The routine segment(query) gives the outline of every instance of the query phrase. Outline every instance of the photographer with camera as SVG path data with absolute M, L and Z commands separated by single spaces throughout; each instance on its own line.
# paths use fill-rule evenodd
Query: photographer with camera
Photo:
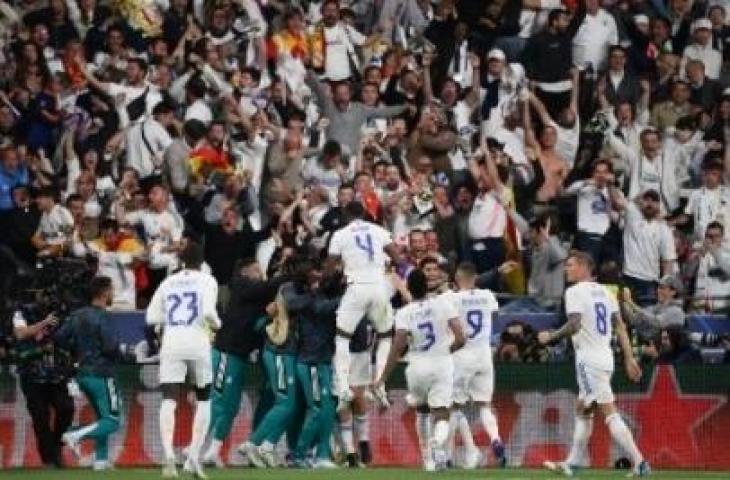
M 13 330 L 16 341 L 16 358 L 21 388 L 26 399 L 27 408 L 32 420 L 39 454 L 43 465 L 61 468 L 63 465 L 61 451 L 61 436 L 71 424 L 74 412 L 74 404 L 69 392 L 69 379 L 73 373 L 71 356 L 67 351 L 58 347 L 51 336 L 59 323 L 59 319 L 39 293 L 33 301 L 19 306 L 13 316 Z

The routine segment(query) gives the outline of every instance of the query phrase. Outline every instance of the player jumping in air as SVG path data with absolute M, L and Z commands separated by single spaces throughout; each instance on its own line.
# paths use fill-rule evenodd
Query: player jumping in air
M 209 400 L 212 380 L 211 349 L 209 328 L 217 329 L 222 325 L 216 309 L 218 286 L 214 276 L 200 271 L 203 260 L 203 249 L 198 245 L 190 242 L 179 256 L 183 269 L 165 279 L 156 291 L 148 307 L 146 320 L 148 324 L 163 326 L 160 354 L 159 376 L 163 397 L 159 416 L 161 437 L 165 460 L 162 477 L 169 478 L 177 477 L 173 444 L 176 403 L 188 373 L 194 378 L 197 403 L 192 426 L 192 437 L 184 469 L 199 478 L 206 478 L 199 460 L 201 448 L 209 427 L 211 411 Z
M 627 331 L 619 312 L 617 301 L 605 287 L 593 281 L 593 261 L 587 253 L 575 252 L 568 257 L 565 266 L 567 282 L 574 284 L 565 291 L 565 307 L 568 320 L 559 330 L 543 331 L 538 334 L 540 344 L 547 344 L 570 336 L 575 351 L 576 371 L 579 390 L 576 407 L 575 427 L 571 449 L 567 459 L 561 462 L 545 461 L 544 466 L 549 469 L 569 476 L 573 476 L 573 467 L 580 464 L 593 428 L 593 415 L 596 409 L 602 414 L 612 437 L 630 457 L 633 466 L 632 474 L 636 476 L 647 476 L 650 472 L 650 466 L 637 448 L 631 433 L 616 408 L 610 382 L 614 368 L 614 358 L 611 346 L 612 336 L 615 332 L 624 357 L 624 364 L 628 378 L 637 383 L 643 373 L 634 357 Z
M 350 341 L 359 322 L 365 315 L 373 323 L 379 339 L 376 352 L 376 367 L 378 375 L 382 372 L 391 344 L 391 333 L 393 322 L 390 300 L 389 283 L 385 273 L 386 253 L 393 259 L 397 258 L 397 250 L 392 241 L 390 232 L 375 224 L 364 220 L 365 209 L 359 202 L 351 202 L 346 208 L 350 221 L 348 225 L 334 233 L 329 246 L 330 266 L 335 259 L 341 259 L 348 284 L 347 288 L 337 312 L 334 364 L 336 391 L 339 400 L 338 412 L 348 406 L 354 396 L 349 383 L 349 374 L 351 366 Z M 375 390 L 376 399 L 383 405 L 388 405 L 384 390 Z

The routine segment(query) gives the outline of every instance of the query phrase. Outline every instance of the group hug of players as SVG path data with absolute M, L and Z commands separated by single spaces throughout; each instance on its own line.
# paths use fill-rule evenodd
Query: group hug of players
M 495 377 L 491 351 L 492 315 L 499 307 L 491 291 L 476 288 L 477 272 L 470 263 L 459 264 L 454 277 L 454 290 L 433 292 L 426 267 L 415 268 L 404 283 L 385 273 L 389 257 L 396 261 L 398 253 L 387 230 L 363 219 L 363 206 L 354 202 L 347 207 L 349 223 L 331 236 L 327 259 L 322 266 L 310 258 L 295 256 L 281 275 L 266 281 L 256 261 L 243 262 L 232 287 L 231 304 L 222 322 L 216 310 L 218 287 L 214 278 L 202 270 L 202 248 L 192 243 L 179 255 L 183 269 L 162 281 L 147 310 L 146 323 L 157 326 L 161 338 L 159 378 L 163 398 L 159 412 L 160 434 L 164 454 L 163 477 L 177 477 L 177 457 L 173 445 L 176 403 L 187 381 L 193 385 L 196 401 L 191 442 L 184 450 L 184 471 L 205 479 L 203 464 L 222 464 L 219 453 L 240 408 L 249 354 L 258 349 L 266 383 L 261 389 L 248 440 L 236 448 L 257 468 L 273 467 L 281 464 L 274 448 L 286 433 L 291 467 L 334 468 L 332 443 L 339 443 L 351 468 L 372 461 L 368 440 L 368 402 L 373 399 L 382 409 L 390 406 L 384 384 L 401 360 L 406 360 L 407 402 L 414 410 L 424 470 L 443 470 L 453 463 L 452 439 L 458 432 L 465 448 L 463 468 L 479 467 L 483 456 L 475 445 L 463 407 L 472 403 L 491 442 L 494 464 L 506 466 L 506 456 L 491 403 Z M 567 281 L 573 285 L 564 292 L 567 321 L 560 329 L 540 332 L 537 339 L 544 344 L 571 337 L 575 353 L 578 392 L 572 448 L 564 461 L 544 463 L 547 468 L 568 475 L 584 463 L 595 410 L 601 413 L 612 436 L 632 460 L 632 475 L 645 476 L 651 472 L 615 405 L 610 383 L 614 365 L 612 338 L 617 337 L 628 376 L 636 382 L 642 377 L 614 296 L 594 280 L 591 257 L 576 251 L 565 263 Z M 109 468 L 107 438 L 119 427 L 119 394 L 109 368 L 97 368 L 131 353 L 129 348 L 116 342 L 105 317 L 112 294 L 109 280 L 99 276 L 92 283 L 92 305 L 74 312 L 56 335 L 74 348 L 79 366 L 77 381 L 98 414 L 97 422 L 68 431 L 62 441 L 76 454 L 83 439 L 96 440 L 94 469 Z M 253 325 L 241 325 L 241 318 L 256 318 Z M 392 299 L 402 306 L 393 314 Z M 217 331 L 211 347 L 210 330 Z

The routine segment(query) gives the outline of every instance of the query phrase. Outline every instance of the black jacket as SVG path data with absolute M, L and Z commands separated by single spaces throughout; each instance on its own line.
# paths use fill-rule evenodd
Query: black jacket
M 284 276 L 265 281 L 253 280 L 234 273 L 230 285 L 231 296 L 227 311 L 222 319 L 222 325 L 215 338 L 214 347 L 220 351 L 245 357 L 252 351 L 261 347 L 263 340 L 262 336 L 254 331 L 254 327 L 257 320 L 264 315 L 267 304 L 273 301 L 280 285 L 288 279 Z

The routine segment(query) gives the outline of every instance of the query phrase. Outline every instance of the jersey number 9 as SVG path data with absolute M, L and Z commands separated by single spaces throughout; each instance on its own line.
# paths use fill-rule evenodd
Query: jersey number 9
M 197 292 L 184 292 L 181 294 L 174 293 L 167 296 L 168 310 L 167 323 L 171 326 L 189 326 L 195 321 L 199 314 L 198 303 L 198 297 Z M 185 304 L 182 312 L 178 312 L 183 304 Z
M 478 310 L 471 310 L 466 313 L 467 324 L 471 327 L 471 331 L 468 336 L 469 339 L 472 339 L 478 335 L 481 331 L 483 327 L 483 315 L 482 311 Z

